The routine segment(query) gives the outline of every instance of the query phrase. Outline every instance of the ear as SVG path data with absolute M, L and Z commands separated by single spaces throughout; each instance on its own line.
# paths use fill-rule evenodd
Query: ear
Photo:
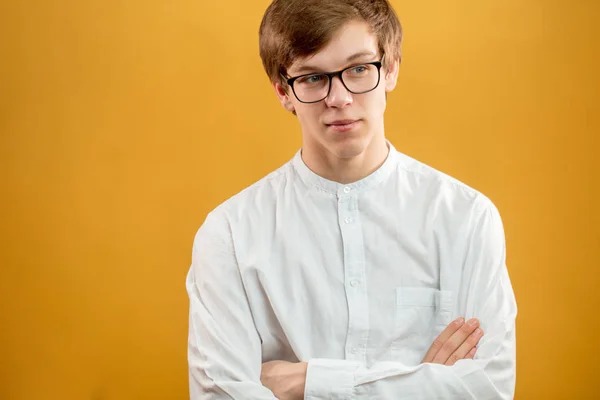
M 400 63 L 399 59 L 395 59 L 390 68 L 386 71 L 385 78 L 385 88 L 386 92 L 391 92 L 396 87 L 399 70 Z
M 278 82 L 273 82 L 273 86 L 276 94 L 279 100 L 282 105 L 287 111 L 294 112 L 295 110 L 294 106 L 292 102 L 288 93 L 282 84 Z M 287 89 L 290 90 L 290 88 Z

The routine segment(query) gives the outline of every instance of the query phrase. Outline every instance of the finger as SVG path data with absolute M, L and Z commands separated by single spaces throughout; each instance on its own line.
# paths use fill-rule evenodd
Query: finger
M 483 331 L 478 327 L 460 346 L 454 353 L 450 355 L 450 356 L 445 364 L 449 366 L 454 365 L 455 362 L 464 358 L 476 346 L 483 335 Z
M 468 354 L 463 358 L 465 359 L 474 359 L 474 357 L 477 351 L 477 347 L 474 347 L 474 348 L 470 350 Z
M 432 362 L 436 363 L 445 364 L 449 358 L 462 344 L 473 332 L 478 327 L 479 323 L 478 319 L 473 318 L 466 323 L 461 326 L 449 339 L 444 342 L 440 349 L 435 356 Z
M 449 324 L 440 334 L 434 341 L 430 347 L 423 360 L 422 363 L 432 362 L 435 356 L 442 347 L 442 346 L 464 323 L 464 318 L 460 317 Z

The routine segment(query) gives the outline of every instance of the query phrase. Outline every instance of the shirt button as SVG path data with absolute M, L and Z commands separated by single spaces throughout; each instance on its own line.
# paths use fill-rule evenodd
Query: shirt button
M 350 217 L 346 217 L 345 219 L 345 223 L 349 224 L 353 222 L 353 219 Z
M 351 189 L 351 188 L 347 186 L 348 187 L 344 187 L 344 189 L 343 189 L 346 194 L 349 193 L 350 193 Z
M 350 283 L 350 284 L 352 287 L 356 287 L 358 284 L 358 280 L 352 280 Z

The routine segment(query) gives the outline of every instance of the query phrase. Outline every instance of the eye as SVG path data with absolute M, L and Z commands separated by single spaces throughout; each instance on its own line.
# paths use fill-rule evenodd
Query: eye
M 359 66 L 354 67 L 349 71 L 353 74 L 360 74 L 364 73 L 367 69 L 367 66 L 363 65 L 359 65 Z
M 324 75 L 310 75 L 308 76 L 302 77 L 297 80 L 298 83 L 303 84 L 315 84 L 320 82 L 324 79 Z

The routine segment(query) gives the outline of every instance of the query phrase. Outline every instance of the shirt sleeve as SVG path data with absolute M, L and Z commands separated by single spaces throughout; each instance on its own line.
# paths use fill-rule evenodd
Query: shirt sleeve
M 428 363 L 408 367 L 398 362 L 381 362 L 368 367 L 356 361 L 324 359 L 309 359 L 305 392 L 305 400 L 350 398 L 359 399 L 401 399 L 426 400 L 435 398 L 485 400 L 513 398 L 516 372 L 516 347 L 515 324 L 517 306 L 505 262 L 506 257 L 504 232 L 499 213 L 493 204 L 487 199 L 483 209 L 467 222 L 465 251 L 461 261 L 462 267 L 461 285 L 458 295 L 458 310 L 466 318 L 475 317 L 479 319 L 484 333 L 474 360 L 460 360 L 452 366 Z
M 259 400 L 276 399 L 273 393 L 261 384 L 262 354 L 260 338 L 255 328 L 235 257 L 231 233 L 227 219 L 213 210 L 195 236 L 192 255 L 192 262 L 186 281 L 186 287 L 190 300 L 188 350 L 190 400 L 211 399 L 240 399 Z

